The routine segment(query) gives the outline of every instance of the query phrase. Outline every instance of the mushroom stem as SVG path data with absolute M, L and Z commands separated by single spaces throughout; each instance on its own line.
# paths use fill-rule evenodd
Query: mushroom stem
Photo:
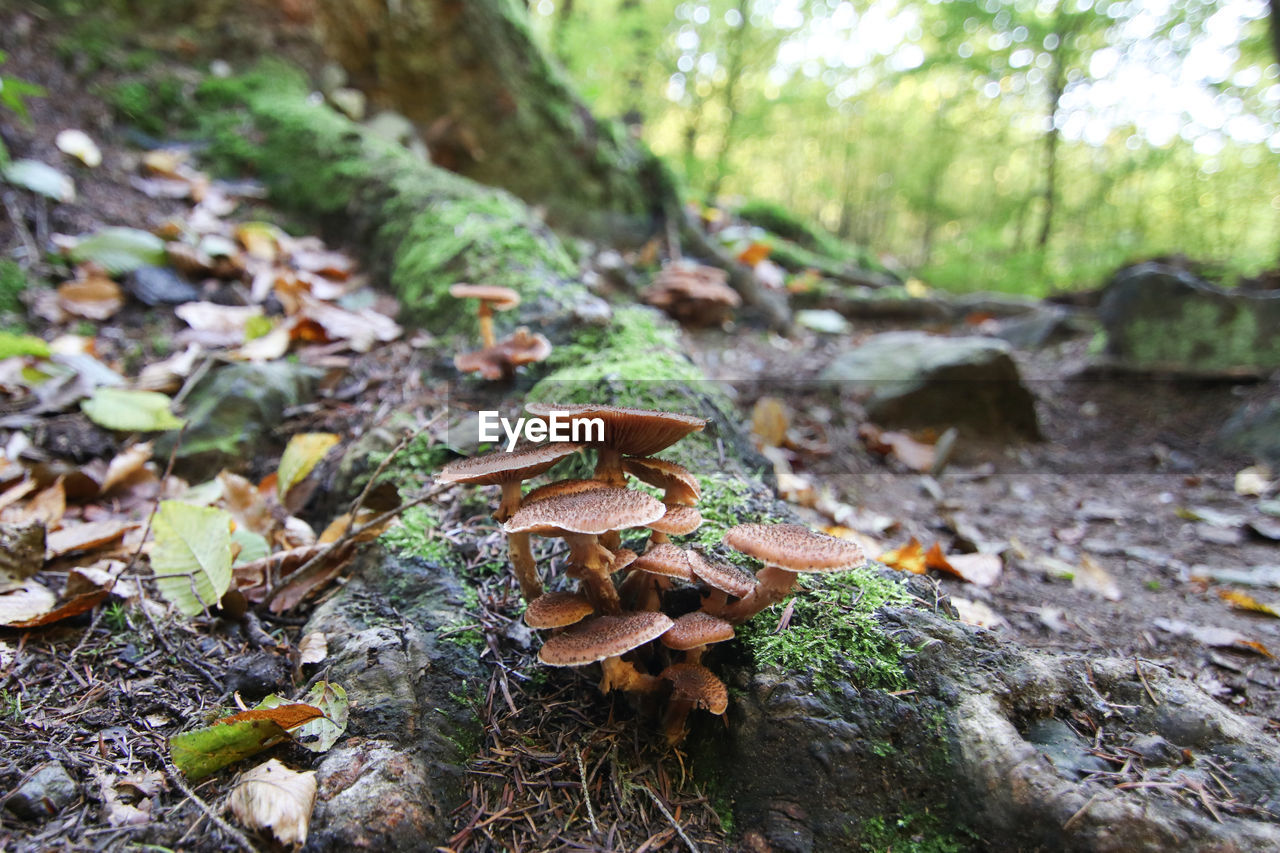
M 707 598 L 703 601 L 701 609 L 710 614 L 725 618 L 725 612 L 728 607 L 728 593 L 722 590 L 712 588 Z
M 674 746 L 680 743 L 685 737 L 687 733 L 686 719 L 694 704 L 692 700 L 674 695 L 670 698 L 664 717 L 664 730 L 667 746 Z
M 524 599 L 529 602 L 541 596 L 543 591 L 536 564 L 531 548 L 531 537 L 528 532 L 508 534 L 508 546 L 509 556 Z
M 791 592 L 798 574 L 772 565 L 767 565 L 755 575 L 759 582 L 753 591 L 737 602 L 724 608 L 722 613 L 716 614 L 734 624 L 741 624 L 768 607 L 784 599 Z
M 500 522 L 505 522 L 520 509 L 522 498 L 521 480 L 513 480 L 502 483 L 502 496 L 500 504 L 494 514 L 494 518 Z
M 605 694 L 614 689 L 629 691 L 648 692 L 657 690 L 662 684 L 661 677 L 645 674 L 637 670 L 633 662 L 623 660 L 620 656 L 605 658 L 602 662 L 603 675 L 599 689 Z
M 661 531 L 651 530 L 646 551 L 650 550 L 656 545 L 670 542 L 669 536 Z
M 626 488 L 626 476 L 622 464 L 622 454 L 619 450 L 601 446 L 598 450 L 597 462 L 594 474 L 595 479 L 605 482 L 611 486 L 622 488 Z
M 485 300 L 481 300 L 478 314 L 480 331 L 482 342 L 485 348 L 495 347 L 496 339 L 493 327 L 493 309 L 489 302 Z
M 620 612 L 620 602 L 617 591 L 610 576 L 612 554 L 598 544 L 597 536 L 590 534 L 571 534 L 564 537 L 570 548 L 570 562 L 582 572 L 582 579 L 586 586 L 585 591 L 590 601 L 599 613 L 610 615 Z

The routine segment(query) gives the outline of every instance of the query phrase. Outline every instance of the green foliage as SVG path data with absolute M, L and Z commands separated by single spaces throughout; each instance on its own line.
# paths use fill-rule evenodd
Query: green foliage
M 29 285 L 29 280 L 24 270 L 16 263 L 7 259 L 0 259 L 0 314 L 20 314 L 23 310 L 21 295 Z
M 31 124 L 27 103 L 28 98 L 45 96 L 44 88 L 12 75 L 0 74 L 0 106 L 15 114 L 23 124 Z M 4 143 L 0 140 L 0 166 L 9 161 L 9 155 Z M 6 54 L 0 50 L 0 66 L 6 62 Z
M 808 585 L 798 586 L 791 599 L 794 605 L 788 629 L 774 634 L 776 615 L 770 616 L 780 605 L 759 615 L 738 630 L 759 667 L 773 667 L 792 672 L 809 672 L 817 685 L 826 685 L 846 678 L 857 686 L 884 689 L 902 689 L 907 683 L 901 661 L 902 645 L 883 631 L 874 616 L 881 607 L 907 604 L 910 598 L 899 583 L 881 576 L 873 569 L 865 568 L 831 575 L 821 575 Z
M 181 82 L 172 76 L 160 76 L 125 81 L 105 91 L 105 98 L 115 111 L 118 117 L 146 133 L 158 137 L 164 137 L 174 125 L 181 125 L 188 114 L 187 97 Z
M 397 553 L 420 557 L 432 566 L 450 565 L 456 559 L 448 542 L 438 535 L 439 519 L 438 512 L 434 507 L 423 504 L 407 509 L 400 519 L 400 523 L 392 527 L 380 536 L 378 541 L 385 547 Z
M 929 813 L 913 814 L 909 813 L 894 817 L 873 817 L 862 820 L 857 829 L 861 839 L 860 849 L 869 853 L 959 853 L 971 849 L 973 845 L 948 831 L 937 817 Z

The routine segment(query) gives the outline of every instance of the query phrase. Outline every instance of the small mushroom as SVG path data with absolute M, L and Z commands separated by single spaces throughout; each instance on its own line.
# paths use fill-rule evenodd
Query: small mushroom
M 478 315 L 483 346 L 487 349 L 495 346 L 495 337 L 493 329 L 492 317 L 495 310 L 508 310 L 519 305 L 521 300 L 520 296 L 517 292 L 505 287 L 459 283 L 451 286 L 449 290 L 451 296 L 461 299 L 470 298 L 478 299 L 480 303 Z
M 564 627 L 575 624 L 593 613 L 594 609 L 589 601 L 581 593 L 561 592 L 549 592 L 529 602 L 524 613 L 524 621 L 529 627 L 537 629 L 550 629 Z
M 708 561 L 698 551 L 688 550 L 688 558 L 691 570 L 695 577 L 712 588 L 711 595 L 703 606 L 707 611 L 718 615 L 723 613 L 730 595 L 742 598 L 752 593 L 758 584 L 756 577 L 749 572 L 730 564 Z
M 669 577 L 691 582 L 693 578 L 686 551 L 672 544 L 665 543 L 656 545 L 635 560 L 630 566 L 631 572 L 623 584 L 621 594 L 629 600 L 638 599 L 642 610 L 657 610 L 661 590 L 670 588 Z
M 680 742 L 686 734 L 685 724 L 689 711 L 696 707 L 706 710 L 715 715 L 723 715 L 728 707 L 728 691 L 723 682 L 704 666 L 696 663 L 679 663 L 668 667 L 658 676 L 672 683 L 672 696 L 666 712 L 664 727 L 668 744 L 673 745 Z
M 645 525 L 661 517 L 666 507 L 651 496 L 633 490 L 606 488 L 547 498 L 525 506 L 508 519 L 503 528 L 509 533 L 527 533 L 564 538 L 570 549 L 569 574 L 583 579 L 588 597 L 599 612 L 616 615 L 620 608 L 618 594 L 610 577 L 615 561 L 615 555 L 599 544 L 598 537 L 604 533 Z
M 625 472 L 650 485 L 664 490 L 662 501 L 667 504 L 694 506 L 700 498 L 701 493 L 699 481 L 692 473 L 682 466 L 666 460 L 654 458 L 633 458 L 624 459 L 622 464 Z
M 727 284 L 727 272 L 718 268 L 686 262 L 673 262 L 664 268 L 650 286 L 640 293 L 644 301 L 664 311 L 683 325 L 695 327 L 718 326 L 730 319 L 734 310 L 742 303 L 739 294 Z
M 493 516 L 500 522 L 505 522 L 521 507 L 521 483 L 525 480 L 542 474 L 562 459 L 581 449 L 580 445 L 562 442 L 521 448 L 511 452 L 500 451 L 450 462 L 437 473 L 436 480 L 440 483 L 461 483 L 477 485 L 501 485 L 503 498 Z M 542 592 L 528 534 L 508 532 L 508 551 L 523 595 L 528 602 L 536 599 Z
M 568 479 L 554 482 L 538 487 L 525 494 L 523 500 L 523 506 L 552 497 L 611 487 L 601 481 L 592 479 Z
M 724 608 L 719 615 L 736 624 L 740 624 L 767 607 L 783 599 L 793 588 L 798 573 L 831 572 L 847 570 L 863 565 L 866 560 L 859 546 L 850 541 L 814 532 L 799 524 L 743 524 L 730 529 L 725 535 L 724 542 L 735 550 L 756 558 L 766 565 L 756 575 L 759 585 L 742 599 Z
M 657 544 L 669 542 L 668 535 L 684 536 L 695 532 L 702 523 L 702 516 L 695 507 L 672 504 L 665 504 L 667 510 L 663 517 L 647 526 L 653 532 L 650 539 L 650 543 Z
M 494 345 L 473 352 L 458 354 L 454 359 L 455 368 L 464 373 L 479 372 L 484 379 L 509 381 L 514 377 L 516 367 L 545 360 L 551 353 L 552 347 L 547 338 L 540 334 L 531 333 L 527 327 L 520 327 L 513 334 Z
M 550 666 L 580 666 L 599 661 L 603 661 L 602 693 L 615 688 L 626 690 L 654 690 L 660 685 L 661 679 L 638 671 L 632 663 L 621 660 L 622 655 L 658 638 L 674 624 L 665 614 L 647 611 L 593 617 L 546 641 L 538 655 L 540 661 Z
M 732 640 L 736 634 L 731 623 L 705 612 L 695 611 L 681 616 L 674 621 L 673 627 L 663 634 L 660 640 L 663 645 L 671 649 L 685 652 L 684 663 L 699 663 L 707 645 Z

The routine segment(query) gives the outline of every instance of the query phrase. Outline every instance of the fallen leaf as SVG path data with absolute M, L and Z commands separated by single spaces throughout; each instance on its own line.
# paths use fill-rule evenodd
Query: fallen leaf
M 1276 618 L 1280 618 L 1280 612 L 1273 606 L 1260 602 L 1252 596 L 1244 592 L 1233 590 L 1221 590 L 1217 591 L 1218 596 L 1235 607 L 1240 609 L 1264 614 Z
M 52 484 L 34 495 L 24 508 L 18 523 L 38 521 L 44 524 L 47 529 L 57 527 L 61 522 L 66 509 L 66 495 L 63 477 L 59 476 Z
M 260 222 L 246 222 L 236 226 L 234 233 L 237 240 L 251 257 L 262 261 L 275 262 L 279 252 L 279 237 L 281 233 L 277 227 L 268 223 Z
M 323 716 L 313 719 L 291 732 L 291 736 L 298 744 L 311 751 L 319 753 L 328 751 L 345 732 L 349 714 L 349 704 L 345 690 L 340 686 L 324 680 L 314 685 L 302 700 L 321 709 Z
M 320 708 L 304 703 L 269 704 L 265 701 L 257 707 L 221 718 L 216 722 L 220 726 L 250 720 L 270 720 L 286 731 L 300 726 L 324 714 Z
M 34 580 L 28 579 L 19 586 L 0 594 L 0 625 L 11 626 L 39 617 L 54 609 L 56 602 L 56 597 L 51 591 Z
M 1265 466 L 1255 465 L 1241 470 L 1235 475 L 1234 488 L 1236 494 L 1243 496 L 1261 497 L 1269 491 L 1270 487 L 1271 470 Z
M 158 392 L 129 390 L 115 387 L 105 386 L 95 389 L 92 396 L 81 404 L 81 408 L 94 423 L 107 429 L 125 432 L 165 431 L 182 428 L 184 422 L 170 411 L 171 401 L 169 397 Z
M 148 232 L 133 228 L 109 227 L 78 241 L 70 251 L 70 258 L 77 263 L 90 261 L 105 269 L 111 276 L 119 276 L 144 266 L 162 266 L 165 261 L 165 245 L 162 239 Z
M 10 331 L 0 330 L 0 359 L 5 359 L 17 356 L 33 356 L 39 358 L 47 358 L 51 355 L 50 345 L 40 338 L 33 335 L 19 334 Z
M 919 473 L 926 473 L 933 469 L 936 459 L 935 449 L 932 445 L 921 442 L 902 432 L 882 432 L 879 440 L 889 447 L 892 454 L 908 468 Z
M 292 436 L 285 449 L 278 467 L 277 476 L 277 495 L 281 503 L 285 503 L 288 492 L 302 481 L 340 440 L 340 436 L 330 433 L 303 433 Z
M 1239 569 L 1224 569 L 1200 565 L 1191 570 L 1191 579 L 1196 581 L 1226 583 L 1257 587 L 1265 587 L 1280 588 L 1280 566 L 1257 566 Z
M 926 574 L 926 555 L 923 547 L 913 536 L 907 544 L 896 549 L 883 553 L 878 557 L 878 561 L 898 571 L 906 571 L 916 574 Z
M 67 175 L 55 168 L 39 161 L 28 159 L 19 159 L 0 165 L 0 178 L 10 184 L 64 203 L 76 201 L 76 193 L 74 181 Z
M 328 653 L 327 639 L 323 632 L 312 632 L 303 637 L 299 643 L 297 649 L 299 656 L 299 665 L 305 665 L 319 663 L 327 657 Z
M 101 151 L 91 137 L 83 131 L 76 129 L 64 129 L 58 133 L 55 139 L 55 144 L 59 150 L 68 155 L 75 158 L 85 165 L 91 168 L 99 166 L 102 161 Z
M 169 743 L 173 762 L 189 779 L 196 780 L 203 778 L 232 763 L 255 754 L 288 738 L 287 733 L 276 723 L 268 719 L 251 719 L 228 724 L 218 724 L 193 730 L 171 737 Z
M 1251 640 L 1241 633 L 1233 629 L 1219 627 L 1196 625 L 1180 620 L 1158 618 L 1152 621 L 1155 627 L 1178 636 L 1188 636 L 1207 646 L 1250 651 L 1269 657 L 1273 656 L 1262 644 Z
M 951 596 L 950 600 L 957 612 L 960 621 L 968 624 L 990 629 L 1006 626 L 1008 622 L 987 604 L 962 598 Z
M 363 308 L 358 311 L 350 311 L 303 294 L 301 298 L 303 315 L 307 319 L 319 325 L 330 338 L 346 341 L 350 349 L 356 352 L 368 352 L 375 343 L 393 341 L 402 334 L 402 328 L 392 319 L 369 308 Z
M 139 472 L 143 471 L 146 462 L 150 460 L 153 448 L 151 442 L 134 443 L 117 455 L 109 463 L 106 474 L 101 485 L 101 493 L 106 494 L 133 479 Z
M 765 447 L 782 447 L 786 442 L 787 433 L 790 425 L 790 415 L 786 404 L 778 398 L 765 396 L 758 399 L 753 407 L 751 415 L 751 431 Z
M 1081 558 L 1079 570 L 1075 572 L 1072 578 L 1072 584 L 1074 588 L 1084 590 L 1100 596 L 1106 600 L 1117 601 L 1121 599 L 1121 592 L 1114 578 L 1095 560 L 1085 553 Z
M 220 493 L 215 499 L 230 513 L 239 526 L 265 537 L 270 537 L 278 526 L 267 500 L 258 488 L 246 478 L 227 470 L 222 470 L 214 481 L 220 488 Z
M 138 390 L 155 391 L 167 393 L 178 391 L 184 381 L 193 371 L 197 362 L 205 351 L 200 344 L 193 342 L 183 351 L 161 361 L 144 366 L 138 376 L 136 386 Z
M 1247 526 L 1254 534 L 1262 538 L 1273 541 L 1280 541 L 1280 520 L 1271 518 L 1263 518 L 1250 521 Z
M 344 513 L 332 521 L 318 537 L 316 543 L 322 545 L 337 541 L 346 534 L 351 524 L 351 517 L 349 513 Z M 395 519 L 387 519 L 384 523 L 364 529 L 352 538 L 354 542 L 367 542 L 377 538 L 389 528 Z M 356 528 L 361 528 L 381 514 L 370 510 L 361 510 L 356 520 Z
M 42 626 L 83 614 L 91 610 L 105 599 L 110 592 L 106 588 L 94 591 L 82 593 L 44 613 L 25 619 L 6 622 L 10 627 L 21 628 L 30 628 Z
M 150 556 L 152 569 L 162 594 L 185 615 L 194 616 L 217 604 L 231 584 L 231 516 L 223 510 L 189 505 L 176 501 L 163 501 L 152 522 L 155 540 Z
M 977 553 L 947 556 L 943 554 L 940 544 L 935 543 L 926 554 L 925 560 L 926 568 L 935 569 L 952 575 L 976 586 L 984 587 L 992 585 L 999 579 L 1002 569 L 1002 561 L 998 555 Z
M 113 316 L 123 307 L 124 299 L 121 289 L 115 282 L 104 276 L 90 276 L 84 278 L 65 282 L 57 288 L 58 305 L 63 311 L 74 316 L 92 320 L 106 320 Z
M 48 534 L 46 538 L 46 558 L 51 559 L 77 552 L 96 550 L 115 543 L 121 539 L 125 533 L 139 526 L 135 522 L 115 520 L 107 520 L 70 525 Z
M 336 578 L 351 560 L 353 553 L 353 546 L 349 543 L 330 552 L 322 563 L 304 575 L 296 573 L 284 582 L 279 593 L 272 601 L 269 606 L 270 611 L 277 614 L 293 608 L 326 586 Z
M 305 843 L 317 792 L 316 771 L 299 772 L 289 769 L 275 759 L 271 760 L 240 775 L 229 797 L 228 803 L 232 812 L 241 824 L 252 830 L 270 830 L 280 843 L 287 846 L 300 847 Z
M 0 593 L 8 586 L 16 585 L 40 571 L 45 562 L 46 542 L 46 529 L 43 523 L 35 520 L 22 523 L 0 523 Z
M 177 306 L 173 312 L 196 332 L 200 343 L 205 346 L 236 346 L 245 342 L 247 325 L 255 318 L 263 316 L 262 306 L 230 306 L 207 302 L 192 302 Z

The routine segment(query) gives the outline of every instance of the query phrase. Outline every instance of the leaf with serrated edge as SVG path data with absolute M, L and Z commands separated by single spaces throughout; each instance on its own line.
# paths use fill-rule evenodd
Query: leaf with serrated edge
M 176 501 L 163 501 L 154 518 L 153 525 L 155 540 L 151 553 L 151 564 L 162 594 L 185 615 L 194 616 L 217 603 L 231 584 L 231 516 L 221 509 L 194 506 Z
M 229 806 L 238 821 L 247 828 L 254 830 L 270 830 L 282 845 L 299 847 L 305 843 L 317 792 L 316 771 L 299 772 L 290 769 L 274 759 L 241 774 L 229 798 Z

